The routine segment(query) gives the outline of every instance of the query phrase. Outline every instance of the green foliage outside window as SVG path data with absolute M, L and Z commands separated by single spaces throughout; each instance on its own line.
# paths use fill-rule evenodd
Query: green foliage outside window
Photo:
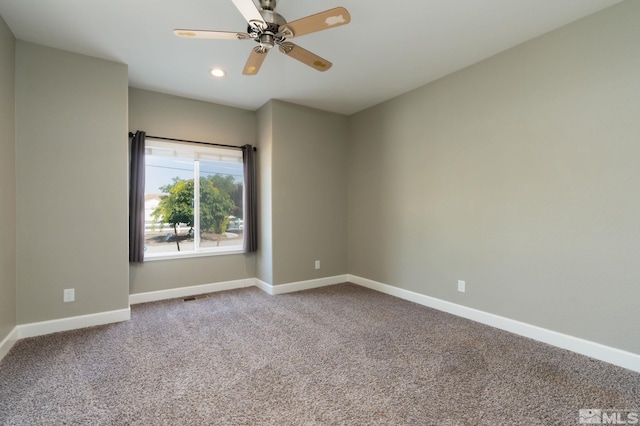
M 242 195 L 242 185 L 235 183 L 232 176 L 214 175 L 200 178 L 200 232 L 211 232 L 219 235 L 226 232 L 228 217 L 238 209 L 232 197 L 237 196 L 238 190 Z M 194 222 L 194 179 L 182 180 L 176 177 L 172 184 L 166 185 L 160 188 L 165 194 L 151 215 L 153 219 L 154 226 L 158 223 L 162 224 L 167 223 L 173 227 L 177 247 L 180 252 L 179 236 L 177 228 L 179 224 L 184 224 L 190 228 L 189 234 L 193 234 Z

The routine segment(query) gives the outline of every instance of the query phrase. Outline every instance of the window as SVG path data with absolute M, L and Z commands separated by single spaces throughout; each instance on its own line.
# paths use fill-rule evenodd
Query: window
M 199 144 L 175 143 L 147 138 L 145 147 L 145 259 L 211 254 L 242 251 L 243 237 L 243 174 L 242 151 Z

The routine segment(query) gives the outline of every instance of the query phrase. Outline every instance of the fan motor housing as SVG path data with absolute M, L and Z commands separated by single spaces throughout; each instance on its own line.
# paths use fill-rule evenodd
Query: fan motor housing
M 260 12 L 267 26 L 264 30 L 258 27 L 259 26 L 253 24 L 249 24 L 247 31 L 249 34 L 262 33 L 266 32 L 271 33 L 275 35 L 279 32 L 279 27 L 286 24 L 286 19 L 279 14 L 275 12 L 267 10 L 261 10 Z
M 276 44 L 276 34 L 278 34 L 280 26 L 286 24 L 286 20 L 279 14 L 271 10 L 264 10 L 263 8 L 260 12 L 267 26 L 263 29 L 249 24 L 247 32 L 260 44 L 260 46 L 265 49 L 271 49 Z M 272 1 L 273 7 L 275 7 L 275 1 Z M 282 41 L 279 37 L 277 41 Z
M 286 24 L 285 18 L 281 15 L 271 10 L 261 10 L 260 12 L 265 22 L 267 23 L 268 27 L 275 26 L 275 31 L 278 31 L 279 26 Z

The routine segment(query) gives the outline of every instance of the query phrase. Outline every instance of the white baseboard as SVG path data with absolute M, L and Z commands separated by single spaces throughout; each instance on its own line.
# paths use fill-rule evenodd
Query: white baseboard
M 348 282 L 348 275 L 344 275 L 341 275 L 310 280 L 277 285 L 271 285 L 256 278 L 255 281 L 255 285 L 270 295 L 275 295 L 288 293 L 322 287 Z
M 19 339 L 38 336 L 53 333 L 112 323 L 126 321 L 130 320 L 131 316 L 130 308 L 124 309 L 97 313 L 53 320 L 39 322 L 19 325 L 17 327 L 17 336 Z
M 253 286 L 255 285 L 254 278 L 245 279 L 207 284 L 185 287 L 181 287 L 165 290 L 142 293 L 130 294 L 129 299 L 130 305 L 149 302 L 199 295 L 204 294 Z
M 607 346 L 597 343 L 507 318 L 442 300 L 410 291 L 402 289 L 357 276 L 349 275 L 349 282 L 387 294 L 468 319 L 564 349 L 568 350 L 635 371 L 640 373 L 640 355 Z
M 12 330 L 0 343 L 0 362 L 4 357 L 18 340 L 18 328 L 16 325 Z
M 209 284 L 146 293 L 132 294 L 129 298 L 130 304 L 134 304 L 195 295 L 252 286 L 256 286 L 271 295 L 282 294 L 349 282 L 377 291 L 497 328 L 622 367 L 640 373 L 640 355 L 518 321 L 460 305 L 414 292 L 353 275 L 349 274 L 278 285 L 271 285 L 256 278 Z M 131 316 L 130 308 L 119 310 L 86 315 L 28 324 L 18 325 L 0 342 L 0 360 L 5 356 L 17 340 L 57 332 L 129 320 Z
M 255 286 L 257 287 L 266 293 L 273 295 L 272 289 L 271 285 L 257 278 L 255 278 Z

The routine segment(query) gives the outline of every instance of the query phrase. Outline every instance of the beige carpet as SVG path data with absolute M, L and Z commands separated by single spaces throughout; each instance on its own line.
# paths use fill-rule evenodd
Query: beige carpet
M 578 425 L 578 409 L 638 409 L 640 405 L 640 375 L 617 367 L 350 284 L 272 297 L 255 288 L 227 291 L 186 302 L 180 299 L 132 306 L 132 321 L 21 340 L 0 363 L 0 424 L 15 425 L 53 424 L 134 425 L 321 425 L 328 424 L 361 425 Z

